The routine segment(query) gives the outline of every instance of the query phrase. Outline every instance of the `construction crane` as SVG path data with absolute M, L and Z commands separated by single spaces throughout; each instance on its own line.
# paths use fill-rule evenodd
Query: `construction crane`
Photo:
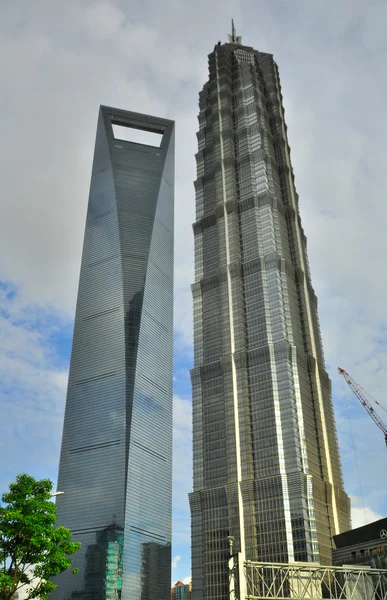
M 366 394 L 362 387 L 342 368 L 338 367 L 338 371 L 344 378 L 351 389 L 364 407 L 375 423 L 383 433 L 386 445 L 387 447 L 387 428 L 386 426 L 378 415 L 368 399 Z M 375 401 L 380 407 L 379 402 Z

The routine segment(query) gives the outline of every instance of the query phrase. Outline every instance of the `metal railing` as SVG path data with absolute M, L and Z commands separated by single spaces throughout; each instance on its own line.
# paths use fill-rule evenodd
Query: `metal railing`
M 292 563 L 286 564 L 245 561 L 244 566 L 246 598 L 250 600 L 264 600 L 269 599 L 286 600 L 290 598 L 299 599 L 320 600 L 327 598 L 334 600 L 387 600 L 387 571 L 364 566 L 326 566 L 310 563 Z

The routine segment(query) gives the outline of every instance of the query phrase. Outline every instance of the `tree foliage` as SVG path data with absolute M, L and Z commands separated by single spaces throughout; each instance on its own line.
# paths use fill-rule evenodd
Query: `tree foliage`
M 0 600 L 13 600 L 16 590 L 25 591 L 28 599 L 38 598 L 44 600 L 57 587 L 50 579 L 71 567 L 71 556 L 75 554 L 80 547 L 80 543 L 71 541 L 71 532 L 63 527 L 56 527 L 56 505 L 50 500 L 53 483 L 49 479 L 36 480 L 25 473 L 17 477 L 15 482 L 10 485 L 9 491 L 3 494 L 0 506 Z

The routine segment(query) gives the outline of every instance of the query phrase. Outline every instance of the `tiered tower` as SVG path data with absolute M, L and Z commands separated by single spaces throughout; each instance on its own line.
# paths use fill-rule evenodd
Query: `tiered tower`
M 227 562 L 230 542 L 234 539 L 233 549 L 246 559 L 277 562 L 312 561 L 331 564 L 332 536 L 349 528 L 349 500 L 344 490 L 331 395 L 331 383 L 325 368 L 317 311 L 317 299 L 312 286 L 308 264 L 306 239 L 301 223 L 288 142 L 278 69 L 272 55 L 242 45 L 234 27 L 228 43 L 218 43 L 209 57 L 209 79 L 200 94 L 196 192 L 194 311 L 194 367 L 192 371 L 194 484 L 190 499 L 192 523 L 192 568 L 194 600 L 228 598 Z

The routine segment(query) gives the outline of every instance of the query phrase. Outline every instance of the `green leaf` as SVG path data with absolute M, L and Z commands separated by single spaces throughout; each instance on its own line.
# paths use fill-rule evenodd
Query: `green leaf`
M 9 491 L 1 496 L 0 513 L 0 600 L 11 600 L 20 585 L 24 584 L 22 589 L 27 592 L 27 600 L 35 598 L 46 600 L 49 594 L 56 586 L 50 579 L 71 567 L 71 557 L 80 549 L 80 543 L 71 541 L 71 532 L 63 527 L 56 527 L 56 505 L 51 500 L 52 482 L 48 479 L 36 480 L 27 474 L 20 474 L 9 487 Z M 73 573 L 79 571 L 73 568 Z

